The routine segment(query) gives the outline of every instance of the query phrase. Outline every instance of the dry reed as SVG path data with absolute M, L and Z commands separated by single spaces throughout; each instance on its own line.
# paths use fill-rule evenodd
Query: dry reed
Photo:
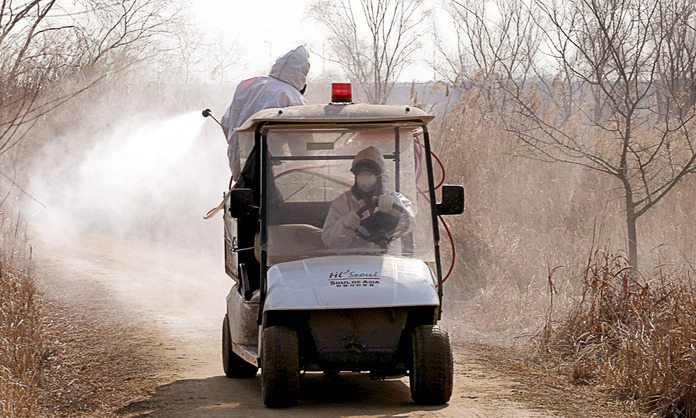
M 563 360 L 577 383 L 604 383 L 622 399 L 637 398 L 651 411 L 694 416 L 696 297 L 693 280 L 683 276 L 696 273 L 694 223 L 696 216 L 695 178 L 686 178 L 663 202 L 641 218 L 638 229 L 641 265 L 686 272 L 682 274 L 657 274 L 650 279 L 630 274 L 622 257 L 598 255 L 588 264 L 587 247 L 599 244 L 620 254 L 626 243 L 624 209 L 616 181 L 570 165 L 544 163 L 520 157 L 517 138 L 505 129 L 498 112 L 489 109 L 488 102 L 474 91 L 465 95 L 446 117 L 436 120 L 435 147 L 445 162 L 449 182 L 465 184 L 468 203 L 463 217 L 450 220 L 458 248 L 458 265 L 445 289 L 455 338 L 506 345 L 541 328 L 546 361 Z M 549 283 L 553 291 L 553 311 L 547 311 Z
M 36 290 L 32 277 L 32 268 L 31 249 L 27 244 L 20 221 L 7 219 L 3 215 L 0 219 L 0 385 L 0 416 L 11 416 L 16 417 L 35 416 L 37 411 L 37 389 L 40 377 L 40 365 L 43 360 L 44 332 L 41 315 L 35 302 Z
M 540 337 L 540 347 L 554 358 L 561 359 L 569 368 L 576 383 L 600 382 L 610 385 L 620 397 L 639 400 L 648 411 L 665 416 L 696 417 L 696 282 L 687 276 L 673 275 L 661 272 L 652 277 L 641 277 L 629 268 L 624 258 L 597 251 L 589 261 L 582 277 L 582 294 L 560 321 L 556 315 L 549 315 Z M 549 282 L 553 295 L 553 278 Z
M 158 355 L 160 349 L 152 335 L 130 326 L 96 319 L 60 302 L 50 300 L 36 288 L 32 254 L 21 223 L 18 219 L 9 220 L 0 213 L 0 417 L 71 416 L 113 416 L 116 410 L 155 386 L 153 357 Z

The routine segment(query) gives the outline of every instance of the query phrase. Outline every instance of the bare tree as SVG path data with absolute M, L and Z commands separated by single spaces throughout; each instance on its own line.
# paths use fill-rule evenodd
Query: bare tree
M 349 77 L 357 81 L 371 103 L 382 104 L 386 102 L 396 81 L 404 68 L 409 64 L 413 54 L 420 46 L 418 38 L 421 34 L 418 29 L 428 14 L 423 7 L 424 0 L 317 0 L 310 8 L 311 16 L 325 25 L 329 32 L 328 47 L 330 54 L 325 58 L 341 66 Z
M 451 24 L 456 36 L 454 45 L 448 40 L 440 37 L 439 22 L 433 22 L 433 29 L 436 51 L 439 57 L 439 63 L 435 66 L 439 74 L 447 80 L 466 104 L 466 109 L 476 111 L 486 115 L 487 121 L 500 117 L 507 106 L 508 95 L 502 85 L 508 81 L 508 74 L 513 74 L 519 84 L 524 85 L 531 79 L 541 79 L 533 72 L 537 69 L 533 64 L 540 54 L 541 32 L 530 17 L 533 12 L 520 0 L 497 0 L 486 2 L 475 0 L 448 0 L 445 5 L 451 19 Z M 467 115 L 461 113 L 458 117 L 466 119 Z
M 549 73 L 532 84 L 523 85 L 512 71 L 508 71 L 505 87 L 515 105 L 507 118 L 507 128 L 519 137 L 529 152 L 527 156 L 544 161 L 573 164 L 616 178 L 624 202 L 630 264 L 638 268 L 637 220 L 664 198 L 686 175 L 696 172 L 696 139 L 692 136 L 696 125 L 694 102 L 694 64 L 695 32 L 693 23 L 696 16 L 693 3 L 687 0 L 668 0 L 653 2 L 637 0 L 573 0 L 557 1 L 533 0 L 529 9 L 539 12 L 541 17 L 531 17 L 544 35 L 544 46 L 549 52 L 546 61 L 534 63 L 538 74 Z M 553 97 L 565 96 L 564 106 L 573 111 L 568 115 Z
M 172 46 L 165 51 L 158 51 L 156 62 L 149 62 L 147 67 L 153 81 L 157 82 L 164 81 L 169 84 L 173 81 L 185 84 L 207 82 L 228 83 L 233 76 L 235 70 L 244 68 L 244 64 L 240 60 L 242 49 L 238 41 L 219 38 L 211 38 L 199 28 L 194 25 L 182 24 L 172 33 L 168 43 Z
M 45 0 L 5 1 L 0 3 L 0 158 L 0 176 L 15 188 L 25 193 L 16 181 L 16 175 L 9 176 L 3 172 L 17 155 L 9 156 L 8 152 L 28 136 L 44 117 L 60 106 L 110 75 L 157 56 L 160 52 L 155 38 L 168 35 L 177 13 L 170 0 L 81 0 L 75 1 Z
M 211 68 L 210 75 L 218 80 L 220 84 L 224 84 L 228 78 L 230 69 L 234 68 L 240 55 L 238 47 L 236 43 L 228 43 L 218 38 L 214 43 L 207 46 L 207 55 L 209 58 Z
M 54 109 L 110 74 L 152 57 L 158 53 L 152 39 L 169 32 L 169 25 L 176 14 L 168 0 L 87 0 L 72 2 L 62 2 L 58 0 L 36 0 L 17 2 L 9 0 L 0 4 L 0 157 L 25 138 L 40 119 Z
M 475 0 L 449 0 L 447 7 L 456 36 L 455 52 L 447 50 L 445 44 L 436 32 L 436 48 L 444 60 L 445 68 L 440 71 L 453 85 L 468 89 L 472 88 L 489 98 L 500 82 L 504 81 L 508 73 L 514 74 L 518 80 L 523 81 L 533 68 L 532 64 L 538 53 L 541 32 L 530 17 L 531 12 L 520 0 L 498 0 L 490 2 L 483 2 Z

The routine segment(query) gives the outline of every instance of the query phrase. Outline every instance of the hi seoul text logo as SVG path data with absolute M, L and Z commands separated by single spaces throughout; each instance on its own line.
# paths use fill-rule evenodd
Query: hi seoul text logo
M 379 279 L 378 272 L 360 272 L 349 269 L 348 270 L 333 272 L 329 273 L 328 278 L 334 280 L 339 279 L 337 280 L 344 279 Z
M 329 285 L 338 288 L 373 288 L 380 284 L 380 278 L 377 272 L 365 272 L 355 271 L 351 269 L 348 269 L 344 271 L 338 271 L 329 273 L 328 277 Z

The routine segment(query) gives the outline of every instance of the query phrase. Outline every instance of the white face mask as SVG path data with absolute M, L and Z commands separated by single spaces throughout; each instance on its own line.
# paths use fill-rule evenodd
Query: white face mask
M 375 188 L 378 179 L 377 176 L 371 173 L 361 173 L 356 176 L 356 183 L 358 187 L 361 191 L 366 193 L 371 191 Z

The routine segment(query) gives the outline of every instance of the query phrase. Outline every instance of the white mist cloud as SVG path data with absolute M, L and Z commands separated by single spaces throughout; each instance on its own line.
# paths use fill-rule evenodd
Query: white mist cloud
M 121 121 L 113 121 L 113 127 L 106 126 L 98 138 L 58 138 L 55 143 L 69 143 L 73 153 L 60 152 L 58 146 L 47 149 L 46 156 L 35 171 L 30 187 L 31 193 L 41 199 L 47 207 L 30 206 L 34 234 L 45 240 L 62 240 L 86 234 L 102 234 L 113 237 L 138 237 L 158 243 L 196 248 L 202 241 L 219 248 L 221 222 L 210 221 L 206 223 L 200 217 L 207 209 L 216 205 L 227 183 L 229 171 L 226 165 L 225 144 L 219 131 L 212 135 L 202 135 L 205 119 L 196 111 L 161 120 L 142 120 L 142 115 Z M 81 142 L 94 143 L 84 152 L 79 152 Z

